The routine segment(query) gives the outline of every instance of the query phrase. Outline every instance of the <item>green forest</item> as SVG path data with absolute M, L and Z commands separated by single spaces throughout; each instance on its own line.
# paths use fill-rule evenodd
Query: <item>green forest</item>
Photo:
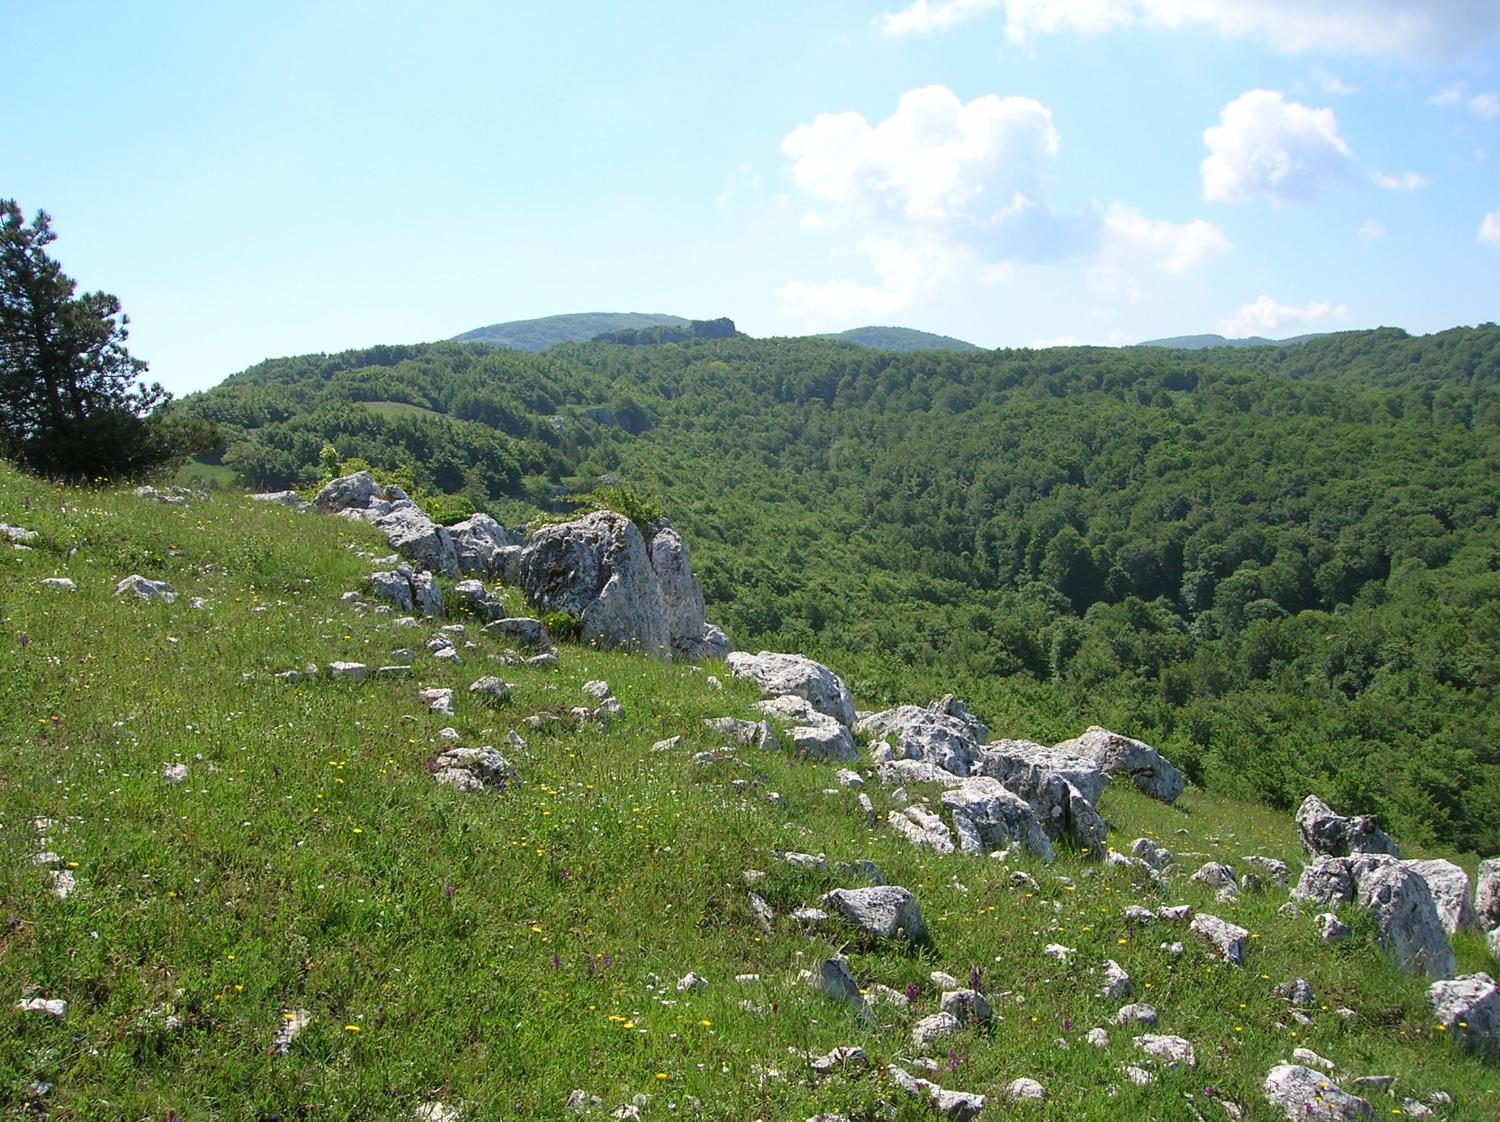
M 1500 845 L 1500 328 L 1486 324 L 1417 338 L 1395 329 L 1329 334 L 1290 346 L 1186 351 L 1160 348 L 889 352 L 831 339 L 723 339 L 639 346 L 573 342 L 533 354 L 465 342 L 391 347 L 265 361 L 182 403 L 187 414 L 217 423 L 229 438 L 214 457 L 256 490 L 315 484 L 324 447 L 386 469 L 408 468 L 424 490 L 461 497 L 514 525 L 558 509 L 608 476 L 659 502 L 686 537 L 713 617 L 742 648 L 796 650 L 834 665 L 868 707 L 959 693 L 999 736 L 1053 742 L 1099 723 L 1153 742 L 1206 788 L 1290 808 L 1312 790 L 1345 811 L 1375 812 L 1403 837 L 1493 854 Z

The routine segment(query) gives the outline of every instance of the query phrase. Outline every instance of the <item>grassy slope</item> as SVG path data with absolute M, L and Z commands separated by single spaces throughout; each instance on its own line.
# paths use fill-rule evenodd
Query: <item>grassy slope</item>
M 641 313 L 576 313 L 501 323 L 474 329 L 453 337 L 455 342 L 479 342 L 529 351 L 539 351 L 561 342 L 586 342 L 603 333 L 625 329 L 639 329 L 662 324 L 686 327 L 690 321 L 674 315 Z
M 0 553 L 0 785 L 0 896 L 8 926 L 0 932 L 0 1109 L 17 1116 L 23 1087 L 37 1078 L 55 1082 L 52 1118 L 313 1119 L 401 1119 L 430 1097 L 469 1104 L 469 1118 L 556 1118 L 570 1089 L 583 1086 L 613 1107 L 640 1092 L 652 1096 L 643 1118 L 689 1117 L 692 1096 L 708 1118 L 801 1119 L 825 1109 L 857 1114 L 882 1088 L 875 1077 L 812 1082 L 791 1051 L 860 1043 L 881 1063 L 907 1055 L 910 1024 L 937 1007 L 929 970 L 980 971 L 1005 1022 L 942 1042 L 945 1083 L 991 1094 L 1023 1074 L 1048 1086 L 1049 1102 L 1012 1113 L 1049 1119 L 1187 1118 L 1210 1086 L 1266 1117 L 1259 1080 L 1298 1044 L 1335 1058 L 1345 1075 L 1394 1074 L 1404 1094 L 1452 1093 L 1455 1119 L 1494 1118 L 1500 1091 L 1496 1069 L 1455 1053 L 1431 1027 L 1422 982 L 1396 974 L 1362 938 L 1337 953 L 1320 946 L 1309 923 L 1280 917 L 1278 892 L 1226 909 L 1180 879 L 1171 897 L 1239 921 L 1257 934 L 1248 970 L 1219 966 L 1182 931 L 1151 930 L 1131 939 L 1118 915 L 1127 902 L 1156 902 L 1125 875 L 1064 856 L 1052 870 L 1025 856 L 1008 864 L 917 854 L 886 829 L 866 828 L 850 793 L 828 794 L 833 769 L 751 749 L 711 768 L 694 768 L 691 754 L 718 746 L 698 718 L 748 712 L 753 696 L 732 683 L 715 692 L 702 671 L 565 647 L 556 671 L 495 667 L 488 637 L 455 668 L 419 656 L 417 682 L 276 684 L 273 671 L 346 658 L 372 663 L 428 636 L 338 602 L 371 568 L 353 549 L 385 550 L 369 528 L 218 496 L 179 511 L 120 493 L 55 489 L 0 470 L 0 520 L 41 531 L 35 551 Z M 859 979 L 922 991 L 914 1011 L 882 1010 L 871 1027 L 793 985 L 796 972 L 847 944 L 846 932 L 803 933 L 785 919 L 764 937 L 749 916 L 742 871 L 767 870 L 763 892 L 782 913 L 840 882 L 775 865 L 773 847 L 873 859 L 918 895 L 935 941 L 921 953 L 846 945 Z M 1119 845 L 1142 833 L 1171 845 L 1185 866 L 1257 851 L 1296 862 L 1294 829 L 1286 818 L 1191 791 L 1171 809 L 1114 789 L 1101 804 Z M 1093 969 L 1111 956 L 1126 967 L 1169 1031 L 1195 1043 L 1199 1065 L 1137 1089 L 1117 1069 L 1134 1051 L 1123 1029 L 1103 1053 L 1083 1045 L 1083 1033 L 1111 1017 Z M 522 779 L 506 794 L 460 795 L 434 784 L 425 770 L 448 724 L 469 744 L 500 745 Z M 607 679 L 627 713 L 612 729 L 533 731 L 521 723 L 531 713 L 586 704 L 582 682 Z M 36 817 L 60 819 L 49 846 L 77 866 L 78 892 L 60 903 L 30 861 Z M 1270 988 L 1294 974 L 1310 979 L 1323 1005 L 1360 1011 L 1352 1027 L 1315 1005 L 1313 1027 L 1297 1030 Z M 183 597 L 172 607 L 114 600 L 113 583 L 133 571 L 172 582 Z M 310 1009 L 314 1019 L 284 1058 L 267 1052 L 285 1009 Z M 462 687 L 492 671 L 516 686 L 508 705 L 482 707 Z M 429 715 L 415 700 L 417 684 L 459 686 L 456 717 Z M 62 1024 L 9 1008 L 26 991 L 69 1000 Z M 1460 969 L 1495 969 L 1477 940 L 1460 945 Z M 711 980 L 706 993 L 677 994 L 672 983 L 691 969 Z M 1053 940 L 1078 948 L 1068 969 L 1039 954 Z M 168 787 L 159 772 L 169 760 L 188 763 L 188 782 Z M 38 580 L 70 575 L 77 593 L 43 593 Z M 1037 895 L 1008 886 L 1016 867 L 1038 877 Z M 150 1011 L 167 1006 L 186 1022 L 167 1034 Z M 1157 949 L 1176 937 L 1190 942 L 1181 961 Z M 652 742 L 681 732 L 683 745 L 657 754 Z M 529 741 L 525 752 L 502 745 L 512 727 Z

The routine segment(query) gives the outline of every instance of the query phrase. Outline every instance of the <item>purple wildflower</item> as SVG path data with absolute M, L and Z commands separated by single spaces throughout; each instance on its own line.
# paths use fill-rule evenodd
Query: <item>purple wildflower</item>
M 982 990 L 982 975 L 981 971 L 977 966 L 971 969 L 969 976 L 969 984 L 971 989 L 978 991 Z
M 445 883 L 442 890 L 445 897 L 450 900 L 454 897 L 456 890 L 453 884 L 449 883 Z
M 916 1002 L 920 996 L 920 991 L 915 983 L 909 983 L 905 991 L 905 995 L 909 1002 Z

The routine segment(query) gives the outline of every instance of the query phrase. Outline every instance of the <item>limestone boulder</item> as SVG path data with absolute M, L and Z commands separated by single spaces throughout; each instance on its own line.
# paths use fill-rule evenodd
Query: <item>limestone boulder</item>
M 502 549 L 513 548 L 519 545 L 516 537 L 489 515 L 478 513 L 470 518 L 447 527 L 459 571 L 466 575 L 482 577 L 501 577 L 499 556 Z
M 981 759 L 981 744 L 972 737 L 972 726 L 964 720 L 939 710 L 911 705 L 905 705 L 869 715 L 858 721 L 854 729 L 860 734 L 884 740 L 892 746 L 892 758 L 923 761 L 959 776 L 970 776 Z
M 1500 927 L 1500 858 L 1492 858 L 1481 862 L 1477 872 L 1475 890 L 1475 909 L 1480 926 L 1488 932 Z
M 1054 849 L 1029 803 L 1009 790 L 998 780 L 986 777 L 971 777 L 942 793 L 942 803 L 955 817 L 955 829 L 960 816 L 975 827 L 984 850 L 1002 849 L 1018 842 L 1050 864 L 1054 858 Z
M 867 936 L 882 940 L 889 940 L 901 935 L 915 945 L 927 940 L 927 930 L 916 898 L 906 889 L 895 885 L 863 888 L 834 890 L 824 895 L 821 902 L 825 909 L 842 916 Z
M 327 512 L 338 512 L 351 509 L 364 510 L 369 506 L 371 501 L 381 496 L 382 490 L 368 471 L 361 471 L 351 475 L 332 480 L 323 487 L 314 498 L 313 505 L 319 510 Z
M 1333 1083 L 1326 1073 L 1300 1065 L 1280 1064 L 1272 1069 L 1263 1083 L 1263 1093 L 1267 1102 L 1289 1122 L 1352 1122 L 1359 1119 L 1373 1120 L 1376 1116 L 1375 1110 L 1366 1100 L 1345 1092 Z
M 1098 763 L 1106 775 L 1123 775 L 1147 795 L 1168 803 L 1175 801 L 1185 788 L 1186 780 L 1182 773 L 1153 747 L 1142 742 L 1094 725 L 1080 737 L 1054 745 L 1056 750 L 1090 759 Z
M 734 678 L 753 681 L 768 697 L 797 696 L 808 702 L 814 710 L 832 718 L 845 727 L 854 724 L 854 712 L 851 694 L 846 684 L 826 666 L 799 655 L 764 651 L 754 655 L 744 652 L 733 652 L 724 660 Z
M 1450 936 L 1462 930 L 1474 930 L 1479 928 L 1478 918 L 1471 897 L 1468 876 L 1460 867 L 1449 861 L 1438 859 L 1434 860 L 1407 860 L 1405 865 L 1425 880 L 1431 893 L 1444 931 Z
M 435 523 L 413 502 L 403 499 L 392 503 L 387 511 L 375 517 L 372 521 L 386 536 L 388 542 L 395 551 L 421 566 L 445 577 L 456 579 L 462 575 L 459 567 L 457 552 L 447 528 Z
M 580 620 L 582 642 L 608 649 L 632 650 L 666 658 L 669 648 L 664 601 L 642 535 L 628 517 L 609 511 L 599 511 L 574 521 L 542 527 L 534 534 L 522 554 L 521 588 L 539 612 L 563 612 Z
M 790 726 L 788 738 L 793 749 L 809 758 L 842 762 L 856 762 L 859 756 L 853 737 L 847 728 L 832 718 L 814 709 L 806 700 L 792 694 L 765 700 L 756 704 L 756 709 L 767 716 L 787 722 Z
M 1462 1047 L 1474 1053 L 1493 1058 L 1500 1058 L 1500 992 L 1489 974 L 1479 973 L 1436 982 L 1430 987 L 1428 996 L 1438 1022 L 1445 1026 Z
M 1456 961 L 1426 881 L 1406 866 L 1393 862 L 1378 868 L 1358 880 L 1356 903 L 1373 914 L 1377 923 L 1379 944 L 1401 968 L 1435 979 L 1451 978 L 1456 972 Z
M 114 592 L 115 596 L 133 596 L 147 602 L 171 604 L 177 600 L 177 593 L 168 583 L 161 581 L 154 581 L 137 574 L 133 574 L 118 582 Z
M 1344 857 L 1360 853 L 1371 853 L 1400 857 L 1400 852 L 1390 837 L 1377 827 L 1372 816 L 1342 817 L 1315 795 L 1308 795 L 1298 810 L 1296 818 L 1300 841 L 1305 852 L 1314 856 Z

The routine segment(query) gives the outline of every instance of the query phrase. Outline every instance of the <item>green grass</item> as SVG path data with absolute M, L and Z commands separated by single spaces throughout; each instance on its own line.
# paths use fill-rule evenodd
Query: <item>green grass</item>
M 238 478 L 231 469 L 221 464 L 209 464 L 195 458 L 183 464 L 173 476 L 173 483 L 190 488 L 212 489 L 217 488 L 233 488 L 238 486 Z
M 371 411 L 385 417 L 393 417 L 407 415 L 412 415 L 424 417 L 441 417 L 445 414 L 426 408 L 408 403 L 391 401 L 365 401 L 357 403 Z
M 119 492 L 56 488 L 0 470 L 0 520 L 41 532 L 32 552 L 0 552 L 0 873 L 0 1112 L 21 1118 L 26 1085 L 49 1080 L 52 1119 L 401 1119 L 430 1098 L 465 1104 L 468 1118 L 556 1118 L 575 1086 L 615 1107 L 645 1093 L 644 1119 L 702 1117 L 802 1119 L 824 1110 L 863 1117 L 884 1088 L 877 1075 L 812 1080 L 794 1053 L 859 1043 L 881 1064 L 910 1056 L 910 1025 L 937 1008 L 929 971 L 980 972 L 1004 1022 L 942 1042 L 943 1083 L 995 1096 L 985 1118 L 1158 1119 L 1219 1118 L 1206 1087 L 1267 1118 L 1258 1085 L 1273 1064 L 1305 1045 L 1340 1063 L 1340 1077 L 1391 1073 L 1402 1095 L 1452 1094 L 1452 1119 L 1492 1119 L 1500 1107 L 1498 1069 L 1459 1054 L 1432 1028 L 1422 981 L 1397 974 L 1364 939 L 1334 952 L 1320 945 L 1308 919 L 1282 918 L 1278 891 L 1225 908 L 1179 878 L 1170 896 L 1248 926 L 1256 935 L 1247 970 L 1218 965 L 1181 929 L 1128 934 L 1119 916 L 1126 904 L 1160 902 L 1127 874 L 1064 854 L 1055 867 L 918 854 L 886 828 L 868 829 L 850 792 L 832 793 L 832 768 L 749 749 L 707 768 L 690 757 L 719 745 L 700 718 L 749 714 L 754 696 L 723 673 L 568 647 L 553 671 L 499 665 L 499 646 L 471 625 L 462 666 L 435 663 L 421 648 L 437 622 L 412 630 L 338 602 L 371 568 L 356 551 L 388 552 L 372 529 L 218 494 L 175 509 Z M 874 860 L 918 896 L 934 940 L 921 950 L 860 946 L 838 927 L 808 934 L 784 918 L 765 936 L 748 911 L 744 870 L 766 871 L 760 891 L 782 913 L 843 882 L 778 866 L 774 848 Z M 1173 808 L 1112 788 L 1100 805 L 1121 848 L 1143 833 L 1169 846 L 1185 866 L 1257 852 L 1299 863 L 1289 817 L 1190 790 Z M 1193 1041 L 1199 1064 L 1137 1089 L 1117 1069 L 1134 1056 L 1129 1033 L 1112 1027 L 1109 1050 L 1087 1048 L 1082 1035 L 1112 1016 L 1093 970 L 1107 957 L 1121 962 L 1169 1032 Z M 798 971 L 843 948 L 861 984 L 916 985 L 921 1001 L 866 1024 L 794 983 Z M 426 769 L 450 725 L 467 745 L 496 744 L 520 772 L 504 794 L 461 795 L 433 783 Z M 415 681 L 275 683 L 274 672 L 343 658 L 378 665 L 398 646 L 419 649 Z M 580 686 L 593 677 L 609 681 L 626 714 L 608 730 L 524 719 L 591 703 Z M 79 890 L 60 902 L 31 862 L 38 816 L 59 820 L 48 845 L 76 868 Z M 131 572 L 171 582 L 182 596 L 170 607 L 115 600 L 113 585 Z M 1318 992 L 1311 1028 L 1294 1025 L 1271 987 L 1299 975 Z M 286 1057 L 268 1053 L 285 1009 L 313 1013 Z M 11 1008 L 28 991 L 70 1001 L 61 1024 Z M 493 672 L 515 686 L 501 707 L 471 701 L 466 685 Z M 1012 1108 L 998 1096 L 1019 1075 L 1047 1086 L 1046 1104 Z M 418 684 L 456 687 L 456 716 L 431 715 L 415 699 Z M 1495 969 L 1480 941 L 1459 944 L 1461 969 Z M 678 994 L 674 982 L 692 969 L 710 980 L 707 992 Z M 1050 941 L 1077 948 L 1068 968 L 1039 954 Z M 56 574 L 76 580 L 77 593 L 45 592 L 36 582 Z M 189 765 L 181 786 L 160 779 L 165 762 Z M 1009 886 L 1016 868 L 1036 876 L 1038 893 Z M 1176 938 L 1189 945 L 1181 960 L 1158 948 Z M 654 742 L 680 733 L 680 747 L 653 753 Z M 176 1033 L 160 1026 L 167 1008 L 184 1022 Z M 1358 1011 L 1348 1025 L 1321 1006 Z M 883 814 L 890 793 L 870 791 Z

